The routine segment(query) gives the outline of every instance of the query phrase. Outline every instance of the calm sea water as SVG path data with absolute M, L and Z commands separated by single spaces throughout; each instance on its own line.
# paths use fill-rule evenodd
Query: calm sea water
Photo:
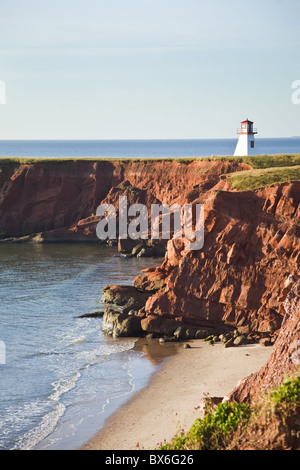
M 141 140 L 67 141 L 0 141 L 0 156 L 31 157 L 94 157 L 127 158 L 162 158 L 208 156 L 219 155 L 233 155 L 237 141 L 236 139 L 215 139 L 213 140 Z M 300 138 L 293 138 L 259 139 L 256 139 L 256 150 L 257 154 L 300 153 Z
M 129 338 L 113 339 L 103 335 L 101 328 L 102 318 L 77 318 L 81 314 L 101 310 L 100 300 L 102 287 L 109 283 L 131 284 L 134 277 L 145 267 L 160 264 L 161 260 L 141 259 L 122 259 L 117 254 L 115 248 L 103 247 L 97 244 L 12 245 L 0 244 L 0 340 L 6 344 L 6 364 L 0 364 L 0 449 L 76 449 L 98 431 L 107 417 L 134 393 L 145 385 L 156 367 L 139 352 L 133 349 L 134 341 Z

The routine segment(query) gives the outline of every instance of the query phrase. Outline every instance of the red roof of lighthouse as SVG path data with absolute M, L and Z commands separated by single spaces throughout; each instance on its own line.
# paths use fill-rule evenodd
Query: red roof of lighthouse
M 248 123 L 253 123 L 253 122 L 247 119 L 246 120 L 241 122 L 241 123 L 245 123 L 250 122 Z

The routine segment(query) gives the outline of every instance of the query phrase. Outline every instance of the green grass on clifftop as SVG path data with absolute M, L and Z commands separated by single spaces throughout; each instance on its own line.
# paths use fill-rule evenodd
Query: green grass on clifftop
M 244 191 L 256 189 L 268 186 L 272 184 L 296 181 L 300 181 L 300 165 L 296 166 L 286 167 L 276 167 L 272 168 L 260 169 L 249 170 L 238 172 L 232 173 L 228 175 L 228 179 L 231 183 L 232 188 Z
M 300 154 L 289 155 L 287 154 L 279 154 L 277 155 L 259 155 L 255 156 L 235 157 L 229 157 L 228 160 L 233 161 L 237 161 L 247 163 L 253 167 L 253 169 L 263 169 L 275 167 L 284 167 L 295 166 L 300 165 Z M 216 157 L 216 159 L 223 158 L 221 157 Z
M 230 156 L 197 157 L 164 158 L 117 158 L 95 157 L 67 157 L 55 158 L 51 157 L 47 158 L 43 157 L 38 158 L 28 157 L 0 157 L 0 165 L 14 164 L 16 165 L 20 164 L 51 163 L 76 162 L 119 161 L 119 162 L 138 161 L 143 162 L 174 161 L 188 164 L 195 161 L 234 161 L 247 163 L 253 167 L 254 169 L 276 167 L 283 167 L 300 165 L 300 154 L 295 154 L 291 155 L 285 154 L 280 155 L 263 155 L 242 157 Z

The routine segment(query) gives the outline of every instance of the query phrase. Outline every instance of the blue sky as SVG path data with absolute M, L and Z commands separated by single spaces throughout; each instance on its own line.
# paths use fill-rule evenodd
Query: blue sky
M 292 83 L 300 78 L 300 0 L 254 0 L 247 2 L 232 0 L 51 0 L 0 0 L 0 79 L 6 83 L 6 105 L 0 105 L 0 139 L 94 139 L 233 138 L 241 120 L 248 118 L 254 121 L 259 131 L 258 137 L 280 137 L 300 135 L 300 106 L 292 103 Z

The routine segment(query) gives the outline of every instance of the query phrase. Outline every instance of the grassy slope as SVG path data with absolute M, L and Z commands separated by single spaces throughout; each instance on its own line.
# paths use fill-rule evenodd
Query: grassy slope
M 300 180 L 300 157 L 299 153 L 294 155 L 269 155 L 240 157 L 233 157 L 233 159 L 247 163 L 254 169 L 241 172 L 236 172 L 226 176 L 230 182 L 233 189 L 244 191 L 256 189 L 278 183 Z
M 231 183 L 233 189 L 236 189 L 244 191 L 251 190 L 259 188 L 268 186 L 275 183 L 280 183 L 292 181 L 300 181 L 300 165 L 290 167 L 278 167 L 262 169 L 257 169 L 240 172 L 231 173 L 228 178 Z

